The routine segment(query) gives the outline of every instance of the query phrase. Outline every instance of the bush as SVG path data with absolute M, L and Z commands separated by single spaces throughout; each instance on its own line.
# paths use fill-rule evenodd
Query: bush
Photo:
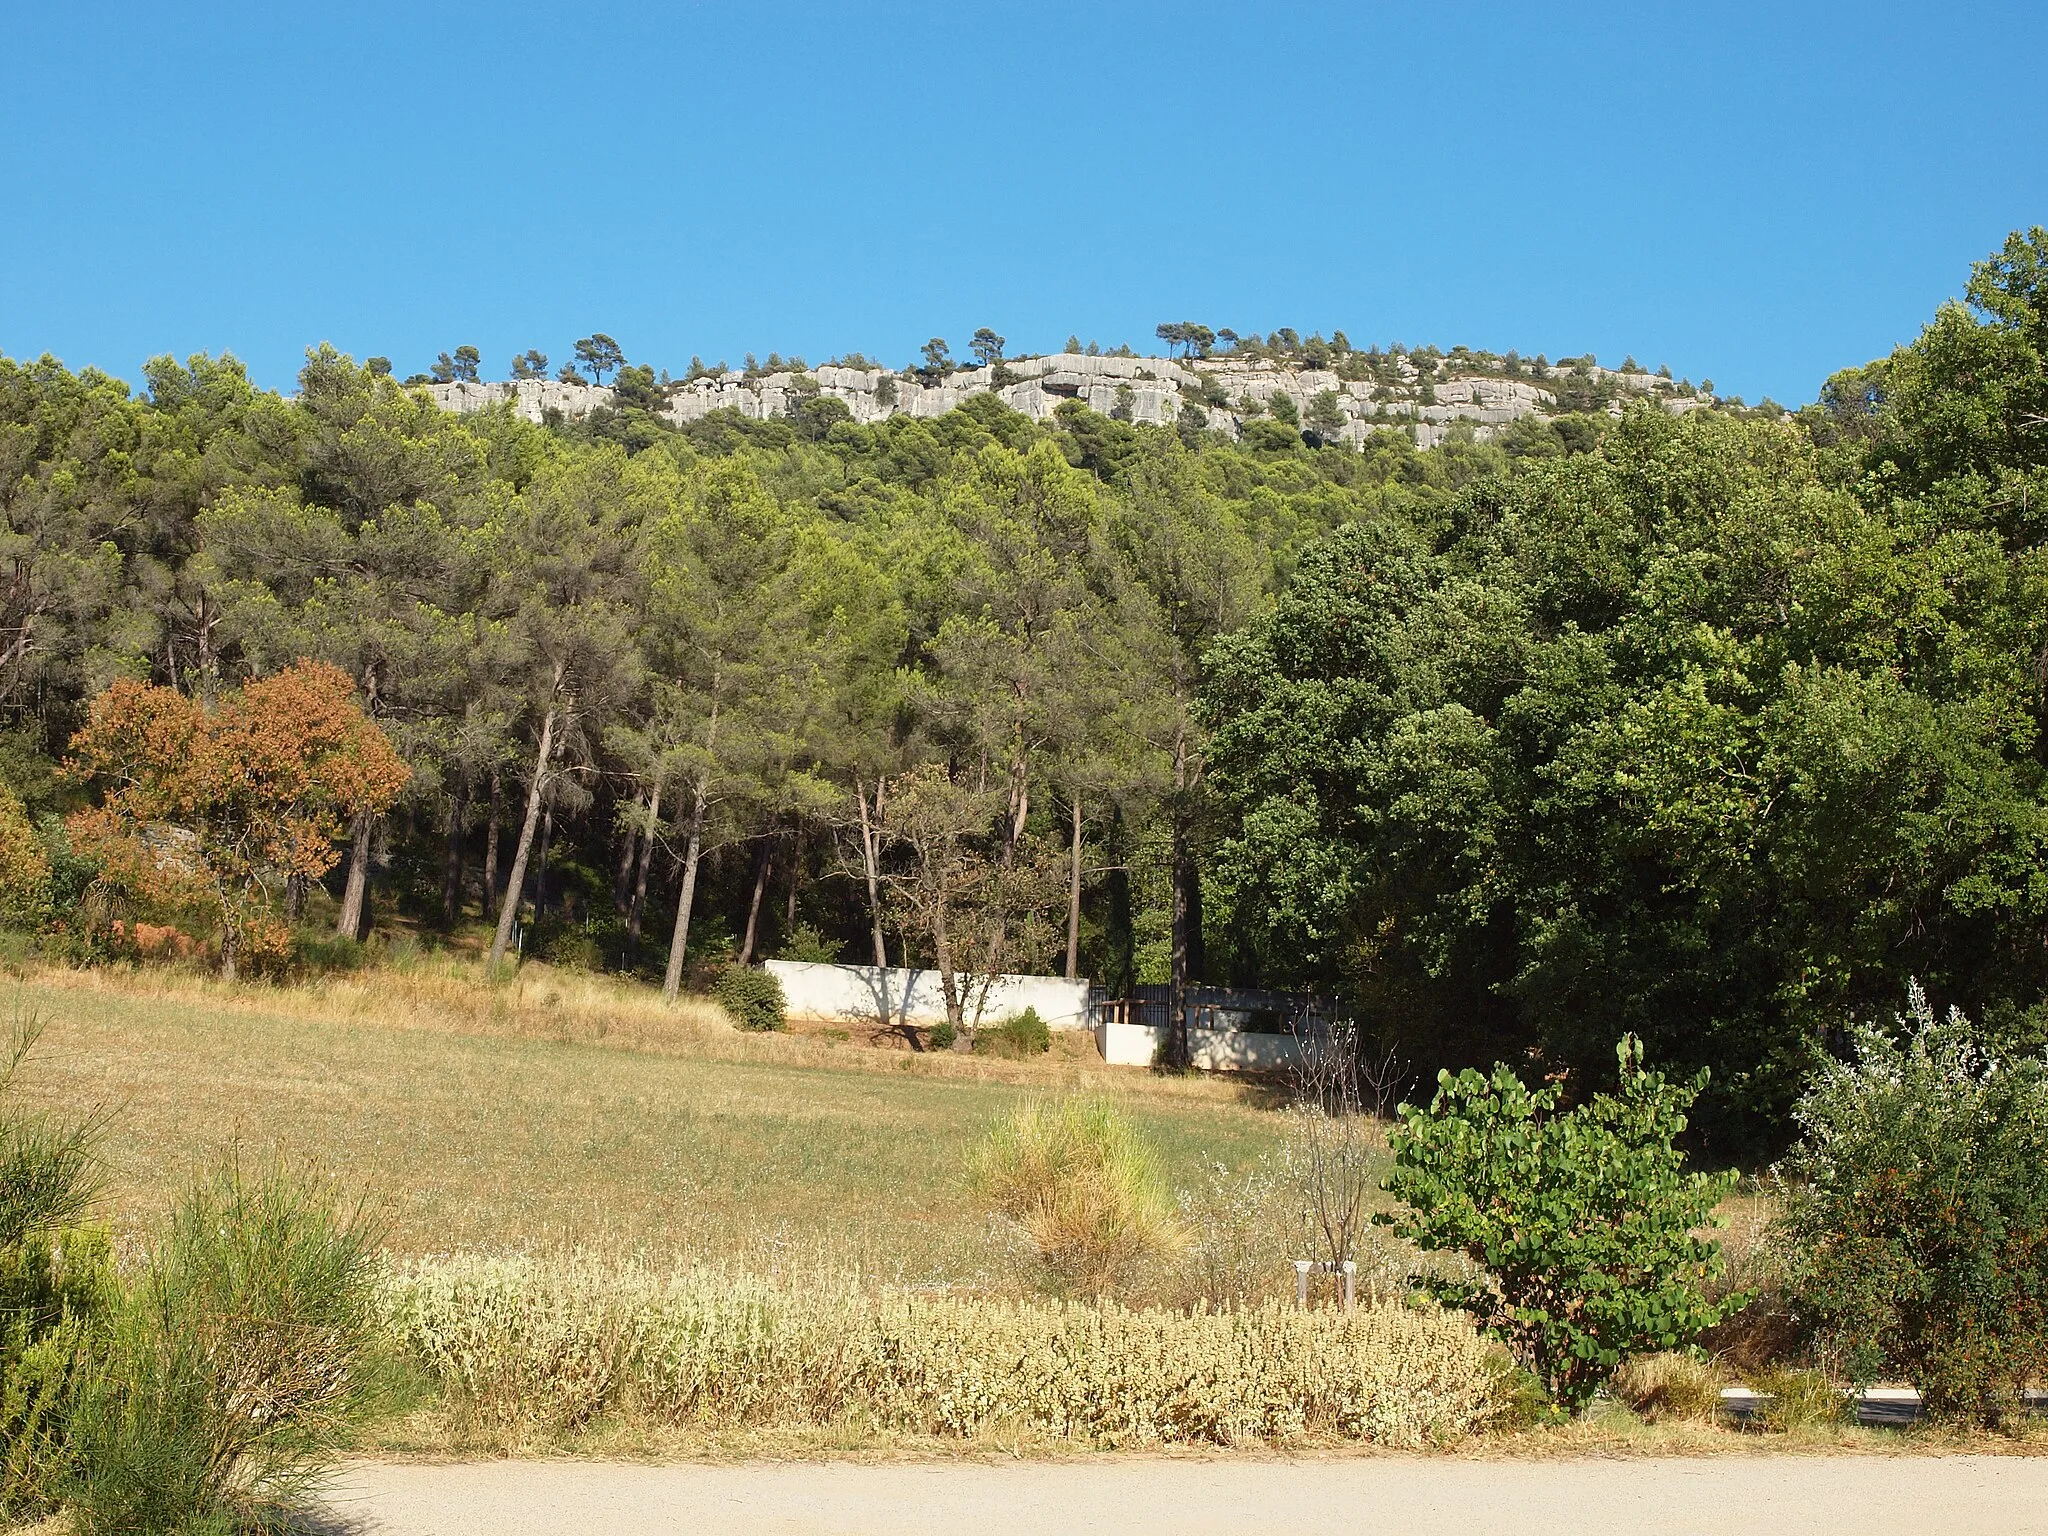
M 925 1040 L 927 1049 L 937 1051 L 951 1050 L 957 1042 L 957 1033 L 950 1020 L 941 1020 L 927 1029 Z
M 1987 1058 L 1968 1020 L 1957 1011 L 1938 1021 L 1917 984 L 1910 988 L 1902 1042 L 1871 1025 L 1854 1033 L 1854 1061 L 1829 1064 L 1796 1108 L 1803 1139 L 1784 1165 L 1787 1203 L 1778 1227 L 1795 1308 L 1812 1326 L 1822 1355 L 1859 1383 L 1894 1374 L 1919 1386 L 1931 1415 L 1992 1421 L 2017 1404 L 2019 1390 L 2048 1375 L 2048 1066 L 2039 1057 Z
M 4 783 L 0 783 L 0 926 L 32 931 L 46 923 L 51 915 L 52 865 L 20 799 Z
M 713 988 L 713 996 L 740 1029 L 765 1032 L 780 1030 L 785 1024 L 786 998 L 780 982 L 773 974 L 746 966 L 732 965 L 722 971 Z
M 1427 1111 L 1404 1105 L 1391 1141 L 1396 1166 L 1385 1187 L 1409 1206 L 1406 1214 L 1379 1217 L 1423 1249 L 1460 1253 L 1482 1273 L 1477 1279 L 1418 1277 L 1416 1283 L 1448 1305 L 1463 1308 L 1514 1351 L 1562 1408 L 1581 1408 L 1627 1355 L 1681 1349 L 1745 1300 L 1739 1294 L 1711 1302 L 1702 1291 L 1721 1267 L 1718 1244 L 1692 1235 L 1706 1226 L 1733 1177 L 1686 1174 L 1675 1140 L 1706 1075 L 1680 1085 L 1642 1069 L 1640 1043 L 1629 1036 L 1620 1043 L 1620 1088 L 1563 1111 L 1557 1084 L 1532 1093 L 1503 1065 L 1488 1080 L 1475 1071 L 1439 1075 L 1439 1090 Z
M 277 1171 L 251 1180 L 230 1164 L 179 1202 L 164 1239 L 114 1321 L 106 1364 L 83 1392 L 73 1424 L 75 1468 L 71 1499 L 80 1536 L 149 1531 L 228 1530 L 274 1522 L 312 1495 L 347 1433 L 370 1405 L 366 1363 L 375 1328 L 375 1233 L 359 1213 L 337 1212 L 315 1188 Z
M 472 1421 L 516 1439 L 530 1429 L 559 1434 L 626 1411 L 663 1424 L 700 1428 L 839 1426 L 861 1431 L 968 1437 L 999 1430 L 1109 1446 L 1351 1438 L 1407 1447 L 1456 1440 L 1490 1417 L 1499 1376 L 1496 1352 L 1458 1315 L 1391 1305 L 1337 1312 L 1268 1305 L 1233 1311 L 1134 1312 L 1111 1303 L 1021 1303 L 897 1290 L 870 1296 L 838 1285 L 778 1284 L 702 1268 L 669 1274 L 582 1258 L 562 1262 L 463 1257 L 420 1264 L 391 1281 L 383 1299 L 390 1330 Z
M 101 1170 L 94 1145 L 99 1123 L 94 1117 L 60 1123 L 19 1108 L 13 1091 L 16 1074 L 40 1032 L 34 1015 L 16 1015 L 11 1046 L 0 1064 L 0 1520 L 33 1517 L 55 1509 L 69 1465 L 68 1431 L 79 1389 L 91 1367 L 98 1330 L 118 1296 L 106 1233 L 80 1226 L 100 1189 Z
M 974 1042 L 975 1053 L 1014 1058 L 1021 1058 L 1050 1051 L 1050 1029 L 1033 1007 L 1027 1009 L 995 1026 L 977 1030 Z
M 1057 1289 L 1100 1294 L 1129 1279 L 1138 1267 L 1177 1248 L 1181 1236 L 1153 1152 L 1115 1106 L 1100 1098 L 1076 1098 L 1053 1103 L 1029 1102 L 993 1130 L 972 1157 L 971 1181 L 993 1208 L 1027 1232 Z
M 798 924 L 781 944 L 777 957 L 786 961 L 808 963 L 838 963 L 841 947 L 826 938 L 816 927 L 809 924 Z

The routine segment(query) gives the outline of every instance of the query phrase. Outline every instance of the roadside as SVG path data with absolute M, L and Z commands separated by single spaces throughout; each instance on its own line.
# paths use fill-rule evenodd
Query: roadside
M 348 1530 L 396 1536 L 754 1536 L 829 1533 L 833 1536 L 918 1536 L 1001 1530 L 1005 1536 L 1127 1536 L 1398 1531 L 1401 1536 L 1524 1536 L 1601 1531 L 1708 1536 L 1854 1529 L 1861 1535 L 2039 1531 L 2048 1502 L 2048 1460 L 2017 1457 L 1754 1457 L 1583 1459 L 1530 1462 L 1387 1456 L 1296 1460 L 1129 1458 L 1041 1463 L 758 1463 L 656 1466 L 594 1462 L 497 1462 L 441 1465 L 357 1464 L 347 1469 L 332 1504 Z

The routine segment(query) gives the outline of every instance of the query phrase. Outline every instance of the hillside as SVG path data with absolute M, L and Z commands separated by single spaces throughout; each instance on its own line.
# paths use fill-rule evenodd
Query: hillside
M 1069 400 L 1137 424 L 1172 425 L 1192 411 L 1203 428 L 1239 437 L 1251 420 L 1290 412 L 1325 441 L 1360 446 L 1376 430 L 1406 430 L 1420 449 L 1439 444 L 1456 423 L 1468 422 L 1481 441 L 1518 420 L 1592 410 L 1618 417 L 1629 398 L 1652 398 L 1676 415 L 1714 402 L 1712 395 L 1685 382 L 1640 370 L 1609 370 L 1582 358 L 1553 364 L 1456 349 L 1451 353 L 1345 352 L 1328 357 L 1329 367 L 1258 352 L 1184 359 L 1063 352 L 953 371 L 938 382 L 921 382 L 916 369 L 893 372 L 871 363 L 739 372 L 715 369 L 662 385 L 662 414 L 678 425 L 727 409 L 753 420 L 781 417 L 811 399 L 839 401 L 853 422 L 866 424 L 897 415 L 940 417 L 973 396 L 994 391 L 1010 408 L 1042 421 Z M 614 402 L 614 388 L 541 379 L 440 383 L 428 386 L 443 407 L 466 414 L 512 400 L 521 416 L 540 423 L 553 411 L 572 419 Z

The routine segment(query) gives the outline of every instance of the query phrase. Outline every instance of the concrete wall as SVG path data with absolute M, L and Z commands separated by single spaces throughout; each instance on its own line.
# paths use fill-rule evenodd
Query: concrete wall
M 1197 1028 L 1190 1031 L 1190 1053 L 1194 1066 L 1207 1071 L 1272 1071 L 1292 1068 L 1299 1060 L 1299 1045 L 1292 1035 L 1248 1033 L 1232 1030 Z M 1094 1032 L 1104 1061 L 1112 1065 L 1151 1066 L 1157 1060 L 1165 1032 L 1159 1027 L 1105 1022 L 1097 1025 Z
M 931 1025 L 947 1018 L 940 977 L 936 971 L 770 960 L 764 968 L 781 982 L 790 1015 L 854 1022 Z M 993 979 L 981 1007 L 980 1022 L 994 1026 L 1032 1006 L 1051 1029 L 1086 1029 L 1094 1024 L 1087 981 L 1038 976 L 1002 975 Z M 973 994 L 969 993 L 968 1019 L 974 1021 Z

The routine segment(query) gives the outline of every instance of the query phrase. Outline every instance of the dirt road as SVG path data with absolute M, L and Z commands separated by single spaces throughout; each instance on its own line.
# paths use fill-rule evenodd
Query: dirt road
M 1863 1536 L 2048 1532 L 2048 1460 L 1974 1457 L 1758 1457 L 1510 1462 L 1404 1458 L 1293 1461 L 1120 1459 L 1063 1463 L 638 1465 L 580 1462 L 355 1466 L 336 1489 L 335 1510 L 356 1530 L 402 1536 L 879 1536 L 1093 1536 L 1207 1536 L 1211 1533 L 1396 1533 L 1400 1536 L 1523 1536 L 1599 1532 L 1712 1536 L 1847 1531 Z

